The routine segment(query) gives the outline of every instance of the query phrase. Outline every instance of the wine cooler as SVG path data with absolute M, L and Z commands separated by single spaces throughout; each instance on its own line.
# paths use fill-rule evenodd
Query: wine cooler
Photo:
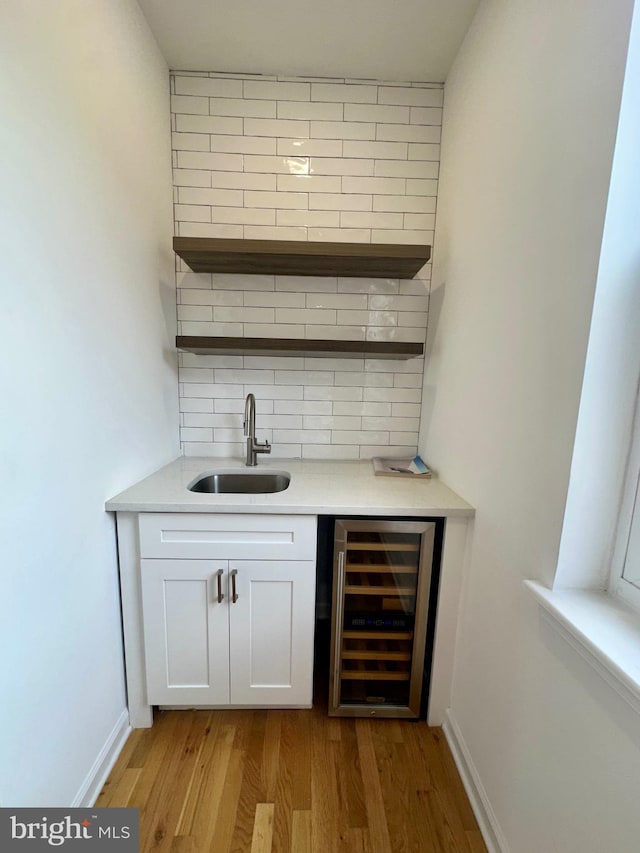
M 337 519 L 335 523 L 329 712 L 333 716 L 369 716 L 415 718 L 420 716 L 423 679 L 436 529 L 436 521 L 406 521 Z

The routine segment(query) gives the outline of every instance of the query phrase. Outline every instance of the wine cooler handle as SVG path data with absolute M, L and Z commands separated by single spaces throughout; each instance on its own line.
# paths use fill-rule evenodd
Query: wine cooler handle
M 222 581 L 223 569 L 219 569 L 216 573 L 217 585 L 217 603 L 221 604 L 224 598 L 222 591 Z
M 235 604 L 239 597 L 236 590 L 236 577 L 238 572 L 236 568 L 231 571 L 232 593 L 232 603 Z
M 335 653 L 334 657 L 333 690 L 334 707 L 338 707 L 340 703 L 340 675 L 342 656 L 343 607 L 344 603 L 344 582 L 345 570 L 344 566 L 345 554 L 344 550 L 338 553 L 338 587 L 339 593 L 337 597 L 334 629 L 335 633 L 334 643 Z

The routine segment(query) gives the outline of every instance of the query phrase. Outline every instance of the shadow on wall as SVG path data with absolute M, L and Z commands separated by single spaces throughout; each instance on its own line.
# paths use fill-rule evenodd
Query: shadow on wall
M 437 352 L 435 348 L 435 341 L 446 290 L 446 281 L 436 284 L 432 282 L 429 300 L 429 317 L 425 347 L 425 379 L 422 397 L 420 431 L 420 451 L 428 456 L 428 451 L 424 446 L 425 438 L 430 430 L 431 420 L 435 406 L 437 386 L 428 382 L 428 377 L 433 374 L 429 367 L 431 358 L 437 358 Z

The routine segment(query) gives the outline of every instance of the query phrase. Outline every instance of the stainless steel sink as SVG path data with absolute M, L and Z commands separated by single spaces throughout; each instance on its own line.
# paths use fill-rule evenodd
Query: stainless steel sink
M 290 475 L 286 472 L 254 472 L 232 471 L 234 472 L 216 472 L 198 476 L 187 488 L 192 492 L 220 494 L 258 494 L 275 493 L 287 489 L 290 483 Z

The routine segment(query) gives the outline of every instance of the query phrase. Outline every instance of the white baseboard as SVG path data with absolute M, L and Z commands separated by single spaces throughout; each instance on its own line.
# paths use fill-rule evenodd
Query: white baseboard
M 124 709 L 117 722 L 99 753 L 77 794 L 71 803 L 71 807 L 89 807 L 93 806 L 105 782 L 132 730 L 129 721 L 128 709 Z
M 459 772 L 486 846 L 490 853 L 510 853 L 508 845 L 498 822 L 478 773 L 459 727 L 451 713 L 451 709 L 447 709 L 444 722 L 442 728 Z

